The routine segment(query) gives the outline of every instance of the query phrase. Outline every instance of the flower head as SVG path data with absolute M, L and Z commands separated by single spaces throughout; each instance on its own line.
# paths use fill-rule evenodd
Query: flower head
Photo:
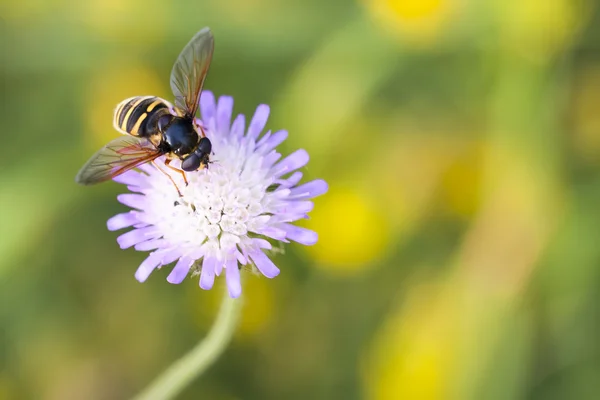
M 147 164 L 118 176 L 113 180 L 127 185 L 132 193 L 120 194 L 117 199 L 134 210 L 109 218 L 107 225 L 110 230 L 134 227 L 116 239 L 122 249 L 134 246 L 137 251 L 152 251 L 140 265 L 135 275 L 137 281 L 144 282 L 154 269 L 176 262 L 167 279 L 169 283 L 181 283 L 190 271 L 200 273 L 200 288 L 211 289 L 216 278 L 224 271 L 230 296 L 237 297 L 241 294 L 240 266 L 254 268 L 268 278 L 273 278 L 281 272 L 264 252 L 271 250 L 274 243 L 294 241 L 306 245 L 311 245 L 317 242 L 317 233 L 291 223 L 305 217 L 314 206 L 310 199 L 326 192 L 328 187 L 322 179 L 298 185 L 303 175 L 297 170 L 307 164 L 309 157 L 306 151 L 299 150 L 282 159 L 275 148 L 287 138 L 287 131 L 268 132 L 261 136 L 269 115 L 269 107 L 263 104 L 258 107 L 247 129 L 244 115 L 238 115 L 231 124 L 233 101 L 231 97 L 221 96 L 216 104 L 213 93 L 204 91 L 200 99 L 201 120 L 196 121 L 202 125 L 213 146 L 210 168 L 186 174 L 189 183 L 187 187 L 179 173 L 170 174 L 181 190 L 181 197 L 168 177 L 152 165 Z

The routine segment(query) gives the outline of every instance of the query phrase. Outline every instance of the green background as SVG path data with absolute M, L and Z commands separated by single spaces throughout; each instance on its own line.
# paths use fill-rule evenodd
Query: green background
M 126 209 L 114 197 L 126 189 L 115 183 L 83 188 L 73 183 L 77 170 L 93 152 L 118 134 L 111 126 L 113 108 L 126 97 L 151 94 L 170 99 L 168 76 L 174 60 L 185 43 L 203 26 L 210 26 L 215 36 L 215 54 L 205 88 L 235 97 L 235 112 L 251 115 L 258 103 L 272 106 L 268 129 L 288 129 L 291 137 L 281 146 L 283 154 L 305 147 L 312 157 L 304 172 L 307 179 L 322 178 L 330 183 L 329 193 L 317 199 L 307 226 L 320 234 L 319 244 L 307 248 L 293 243 L 275 261 L 282 273 L 274 280 L 250 276 L 245 280 L 243 320 L 230 347 L 213 368 L 183 392 L 181 399 L 589 399 L 600 397 L 600 17 L 592 0 L 493 0 L 233 1 L 3 0 L 0 4 L 0 118 L 3 155 L 0 159 L 0 399 L 122 399 L 131 397 L 205 335 L 218 308 L 224 279 L 209 293 L 200 289 L 196 277 L 176 286 L 166 283 L 167 267 L 154 273 L 144 285 L 132 277 L 144 254 L 120 249 L 105 220 Z

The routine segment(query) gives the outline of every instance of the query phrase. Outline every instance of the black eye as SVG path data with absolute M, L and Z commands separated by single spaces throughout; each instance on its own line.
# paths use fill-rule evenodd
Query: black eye
M 203 137 L 200 141 L 198 145 L 198 151 L 209 155 L 212 149 L 212 145 L 209 139 L 205 137 Z
M 200 159 L 194 152 L 182 161 L 181 168 L 185 171 L 189 172 L 194 171 L 198 169 L 200 165 Z
M 158 128 L 160 131 L 164 131 L 165 129 L 169 124 L 171 122 L 172 116 L 168 115 L 164 115 L 160 117 L 158 121 Z

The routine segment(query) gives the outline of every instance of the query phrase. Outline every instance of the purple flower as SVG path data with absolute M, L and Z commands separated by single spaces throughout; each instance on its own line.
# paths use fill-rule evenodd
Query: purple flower
M 185 174 L 189 182 L 187 187 L 179 173 L 171 173 L 182 193 L 181 198 L 171 181 L 160 171 L 150 164 L 139 167 L 140 171 L 131 170 L 117 177 L 115 181 L 125 184 L 132 193 L 120 194 L 117 200 L 134 210 L 110 218 L 107 223 L 109 231 L 130 227 L 134 228 L 116 238 L 122 249 L 133 246 L 140 251 L 152 251 L 140 265 L 135 275 L 137 281 L 144 282 L 155 268 L 176 263 L 166 280 L 171 283 L 181 283 L 190 271 L 200 273 L 199 285 L 204 289 L 211 289 L 216 276 L 224 272 L 230 296 L 237 297 L 241 294 L 240 265 L 255 268 L 268 278 L 276 277 L 280 271 L 267 255 L 273 243 L 294 241 L 306 245 L 311 245 L 317 242 L 317 233 L 291 224 L 307 215 L 313 208 L 312 198 L 325 193 L 328 187 L 324 180 L 315 180 L 298 186 L 303 174 L 296 170 L 306 165 L 310 157 L 305 150 L 299 150 L 282 159 L 275 148 L 287 138 L 287 131 L 268 132 L 260 137 L 269 115 L 269 106 L 259 105 L 246 131 L 244 115 L 238 115 L 231 124 L 233 98 L 225 96 L 220 97 L 216 105 L 213 93 L 205 91 L 201 96 L 200 105 L 202 119 L 197 122 L 203 126 L 214 148 L 209 169 Z

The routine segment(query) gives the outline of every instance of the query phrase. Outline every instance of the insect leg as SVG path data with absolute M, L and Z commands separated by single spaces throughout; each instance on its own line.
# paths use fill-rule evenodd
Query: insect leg
M 170 165 L 169 165 L 172 160 L 173 159 L 166 159 L 164 163 L 164 164 L 172 170 L 177 172 L 181 174 L 183 178 L 186 185 L 187 187 L 188 183 L 188 182 L 184 171 Z
M 172 176 L 162 169 L 160 167 L 154 160 L 152 160 L 152 164 L 161 172 L 166 176 L 168 177 L 175 187 L 180 197 L 184 197 L 183 196 L 175 181 L 173 180 Z
M 196 121 L 194 121 L 194 125 L 200 132 L 200 136 L 202 137 L 206 137 L 205 131 L 204 130 L 204 126 L 200 123 Z

